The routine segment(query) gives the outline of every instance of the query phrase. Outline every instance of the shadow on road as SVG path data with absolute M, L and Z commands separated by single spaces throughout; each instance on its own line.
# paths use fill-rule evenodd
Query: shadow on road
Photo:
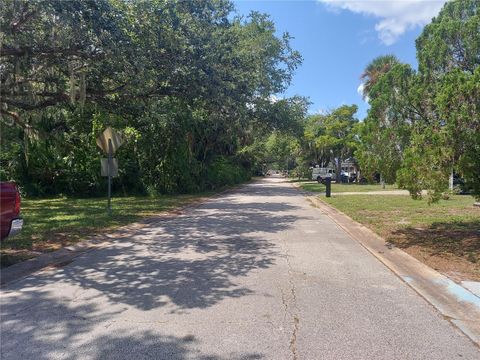
M 187 311 L 194 308 L 207 308 L 226 298 L 233 298 L 250 295 L 253 290 L 236 284 L 236 279 L 248 275 L 252 270 L 268 268 L 274 264 L 279 251 L 278 245 L 266 239 L 265 235 L 285 231 L 301 218 L 294 213 L 297 207 L 281 202 L 269 203 L 258 197 L 274 195 L 274 191 L 267 186 L 258 194 L 258 187 L 246 187 L 240 192 L 216 199 L 175 217 L 152 218 L 145 221 L 145 226 L 133 232 L 117 233 L 117 238 L 108 247 L 87 253 L 62 268 L 27 278 L 6 289 L 6 296 L 2 296 L 2 353 L 5 358 L 18 358 L 18 344 L 29 344 L 24 350 L 38 348 L 35 359 L 46 359 L 73 347 L 80 350 L 83 344 L 75 345 L 75 340 L 87 336 L 98 323 L 108 324 L 111 319 L 125 310 L 125 306 L 144 311 L 165 307 L 172 313 Z M 125 346 L 125 352 L 137 350 L 135 358 L 182 359 L 192 357 L 189 346 L 196 340 L 163 336 L 159 333 L 113 334 L 106 335 L 92 336 L 85 351 L 95 354 L 94 359 L 108 359 L 109 348 Z M 240 359 L 260 359 L 262 354 L 241 354 Z M 194 359 L 217 359 L 217 357 L 195 354 Z M 73 288 L 72 293 L 61 294 L 64 287 Z M 286 188 L 287 196 L 293 191 L 298 195 L 294 189 Z M 101 302 L 109 304 L 100 308 L 96 305 Z M 239 199 L 238 194 L 248 195 Z
M 235 277 L 244 276 L 254 269 L 266 268 L 273 264 L 276 253 L 275 245 L 263 238 L 260 233 L 273 233 L 284 230 L 297 219 L 293 215 L 282 215 L 283 211 L 292 210 L 292 206 L 284 204 L 276 204 L 267 212 L 268 205 L 258 203 L 232 204 L 226 201 L 209 203 L 185 215 L 159 222 L 118 240 L 115 245 L 86 256 L 63 269 L 53 280 L 67 280 L 88 289 L 97 289 L 100 296 L 108 296 L 111 301 L 124 303 L 143 310 L 150 310 L 170 302 L 180 309 L 209 307 L 226 297 L 237 297 L 249 295 L 251 291 L 235 284 Z
M 25 318 L 11 314 L 2 317 L 2 335 L 0 359 L 32 359 L 41 360 L 60 359 L 79 360 L 88 359 L 97 360 L 120 359 L 154 359 L 175 360 L 194 359 L 227 360 L 227 358 L 202 353 L 195 348 L 200 342 L 192 335 L 181 337 L 163 335 L 161 331 L 149 330 L 138 331 L 134 328 L 119 333 L 106 330 L 98 335 L 94 326 L 100 322 L 106 322 L 116 314 L 112 312 L 99 312 L 94 305 L 64 304 L 60 301 L 54 300 L 45 293 L 30 293 L 23 300 L 31 300 L 38 304 L 35 314 L 31 317 Z M 263 354 L 246 352 L 227 357 L 230 359 L 263 359 Z

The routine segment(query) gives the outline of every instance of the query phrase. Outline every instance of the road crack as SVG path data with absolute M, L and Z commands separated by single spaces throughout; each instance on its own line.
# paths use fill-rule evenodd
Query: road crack
M 299 325 L 299 319 L 297 315 L 293 315 L 293 330 L 290 342 L 290 350 L 292 351 L 293 359 L 293 360 L 297 360 L 298 359 L 297 350 L 297 336 Z
M 285 259 L 287 264 L 288 270 L 288 281 L 290 289 L 291 299 L 291 304 L 290 306 L 282 289 L 282 302 L 284 306 L 285 316 L 285 320 L 288 315 L 291 319 L 292 329 L 290 340 L 289 347 L 291 351 L 293 360 L 298 360 L 297 337 L 300 323 L 300 319 L 298 315 L 298 310 L 296 290 L 295 283 L 293 277 L 293 269 L 290 260 L 290 256 L 288 248 L 284 241 L 285 255 Z

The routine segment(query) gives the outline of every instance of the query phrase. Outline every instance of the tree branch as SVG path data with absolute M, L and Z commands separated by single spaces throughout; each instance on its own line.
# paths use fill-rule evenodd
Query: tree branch
M 3 45 L 0 49 L 0 57 L 13 56 L 20 57 L 26 54 L 37 56 L 62 55 L 75 55 L 80 57 L 87 58 L 92 55 L 81 51 L 83 49 L 80 47 L 66 48 L 62 49 L 50 48 L 37 48 L 25 46 L 18 47 L 7 45 Z
M 30 18 L 36 14 L 36 11 L 29 11 L 31 12 L 23 13 L 21 18 L 17 21 L 11 23 L 11 29 L 12 33 L 14 33 L 18 31 Z M 24 12 L 26 9 L 27 3 L 26 5 L 25 3 Z
M 33 104 L 14 100 L 6 98 L 2 98 L 2 102 L 6 103 L 8 105 L 19 108 L 23 110 L 33 110 L 43 108 L 54 105 L 60 103 L 69 101 L 69 96 L 63 93 L 59 93 L 55 95 L 55 96 L 45 100 L 38 103 Z
M 21 119 L 19 114 L 18 113 L 6 110 L 0 108 L 0 114 L 2 114 L 10 116 L 16 124 L 23 128 L 26 128 L 27 126 Z

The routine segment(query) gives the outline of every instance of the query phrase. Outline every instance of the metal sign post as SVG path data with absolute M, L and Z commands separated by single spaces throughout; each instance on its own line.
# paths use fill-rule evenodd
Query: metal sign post
M 108 198 L 107 211 L 110 216 L 111 214 L 111 187 L 112 167 L 112 142 L 110 138 L 108 140 L 108 163 L 107 167 L 108 177 Z
M 107 194 L 108 192 L 107 211 L 110 216 L 111 214 L 111 180 L 113 176 L 118 176 L 118 163 L 113 156 L 118 149 L 122 144 L 123 140 L 120 134 L 109 126 L 103 131 L 103 133 L 98 136 L 96 141 L 98 146 L 108 155 L 107 159 L 101 159 L 101 176 L 108 176 L 108 187 Z

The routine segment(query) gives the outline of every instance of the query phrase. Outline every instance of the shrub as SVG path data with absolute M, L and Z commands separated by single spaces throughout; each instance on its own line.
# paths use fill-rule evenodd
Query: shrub
M 240 183 L 249 179 L 250 175 L 248 171 L 242 166 L 234 162 L 234 160 L 223 157 L 218 157 L 213 161 L 207 169 L 206 174 L 206 185 L 207 189 L 213 189 L 221 187 L 227 185 L 232 185 Z

